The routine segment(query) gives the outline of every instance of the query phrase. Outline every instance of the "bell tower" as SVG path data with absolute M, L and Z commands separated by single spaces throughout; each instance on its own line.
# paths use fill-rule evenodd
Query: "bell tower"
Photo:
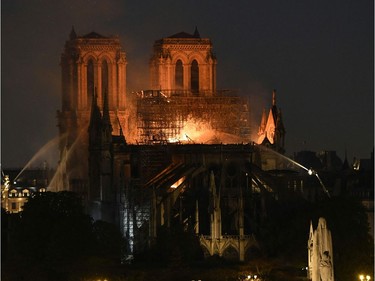
M 103 113 L 104 99 L 106 95 L 110 120 L 115 133 L 120 131 L 119 119 L 123 127 L 127 127 L 129 117 L 128 106 L 126 98 L 126 55 L 121 46 L 119 38 L 115 36 L 107 37 L 94 32 L 78 37 L 73 27 L 66 43 L 60 60 L 62 85 L 62 107 L 57 113 L 60 141 L 60 165 L 64 166 L 65 176 L 64 189 L 71 189 L 71 182 L 87 178 L 87 163 L 88 131 L 92 101 L 95 95 L 99 109 Z
M 213 95 L 216 90 L 216 58 L 212 51 L 212 44 L 210 39 L 201 37 L 196 27 L 194 34 L 189 34 L 185 32 L 181 32 L 165 38 L 155 41 L 153 49 L 153 55 L 150 61 L 150 68 L 151 88 L 155 90 L 163 90 L 164 93 L 170 96 L 171 94 L 200 95 L 208 96 Z
M 122 114 L 125 110 L 126 106 L 126 56 L 120 44 L 118 37 L 106 37 L 94 32 L 88 34 L 83 36 L 77 36 L 73 28 L 72 29 L 69 39 L 65 44 L 64 51 L 61 56 L 62 90 L 62 112 L 72 111 L 76 111 L 79 125 L 88 124 L 88 119 L 91 106 L 91 100 L 94 95 L 95 88 L 100 109 L 103 110 L 104 94 L 107 93 L 108 97 L 108 104 L 110 112 L 118 111 Z

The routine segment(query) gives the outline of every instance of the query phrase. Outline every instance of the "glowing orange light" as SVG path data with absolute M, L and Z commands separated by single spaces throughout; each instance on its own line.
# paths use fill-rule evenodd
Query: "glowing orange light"
M 175 189 L 176 188 L 180 186 L 185 180 L 186 177 L 184 176 L 181 178 L 173 184 L 172 183 L 171 188 Z

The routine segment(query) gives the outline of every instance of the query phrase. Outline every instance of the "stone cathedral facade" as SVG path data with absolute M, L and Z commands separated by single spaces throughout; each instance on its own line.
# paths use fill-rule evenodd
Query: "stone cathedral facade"
M 73 27 L 69 37 L 65 44 L 60 63 L 62 76 L 62 105 L 57 115 L 60 138 L 60 175 L 62 186 L 58 188 L 81 189 L 88 184 L 88 167 L 80 160 L 88 158 L 88 129 L 93 96 L 95 96 L 98 109 L 103 112 L 105 96 L 108 104 L 108 113 L 114 135 L 123 134 L 128 143 L 139 144 L 178 142 L 185 140 L 202 143 L 217 143 L 250 142 L 250 106 L 248 100 L 233 93 L 228 93 L 216 90 L 216 58 L 213 52 L 213 44 L 209 38 L 201 38 L 197 28 L 193 34 L 182 32 L 155 41 L 150 63 L 150 90 L 143 89 L 136 93 L 127 92 L 126 69 L 127 59 L 118 37 L 107 37 L 94 32 L 79 37 Z M 191 129 L 192 124 L 195 128 Z
M 193 35 L 183 32 L 178 33 L 169 37 L 158 40 L 154 43 L 153 51 L 153 55 L 150 62 L 150 79 L 151 89 L 159 89 L 166 90 L 169 95 L 171 90 L 203 95 L 212 95 L 216 90 L 216 58 L 213 52 L 213 47 L 210 39 L 206 38 L 201 38 L 197 28 Z
M 61 56 L 62 86 L 62 106 L 57 115 L 60 134 L 60 161 L 58 169 L 59 183 L 53 188 L 57 191 L 66 189 L 80 193 L 90 214 L 95 218 L 117 224 L 128 241 L 128 254 L 141 251 L 156 238 L 161 227 L 172 227 L 177 223 L 197 235 L 206 255 L 228 256 L 242 261 L 258 246 L 253 234 L 254 226 L 251 218 L 245 219 L 245 213 L 254 215 L 254 220 L 262 217 L 266 192 L 272 191 L 259 174 L 255 175 L 252 168 L 255 150 L 250 137 L 250 106 L 246 98 L 216 89 L 216 59 L 210 39 L 201 37 L 197 29 L 191 34 L 183 32 L 155 41 L 150 63 L 150 90 L 141 90 L 136 93 L 127 93 L 126 88 L 126 66 L 128 62 L 118 37 L 106 37 L 94 32 L 79 37 L 73 28 Z M 258 198 L 259 202 L 249 202 L 250 198 Z M 194 131 L 188 125 L 195 125 Z
M 122 48 L 118 37 L 106 37 L 93 32 L 83 36 L 78 36 L 73 28 L 66 43 L 60 61 L 62 80 L 62 92 L 61 109 L 57 113 L 60 142 L 60 148 L 59 185 L 56 189 L 82 190 L 87 189 L 88 179 L 88 166 L 87 161 L 81 161 L 88 159 L 88 128 L 94 96 L 97 100 L 98 107 L 102 112 L 104 105 L 104 97 L 107 96 L 109 114 L 113 128 L 117 133 L 120 129 L 120 120 L 126 127 L 129 114 L 126 104 L 126 55 Z

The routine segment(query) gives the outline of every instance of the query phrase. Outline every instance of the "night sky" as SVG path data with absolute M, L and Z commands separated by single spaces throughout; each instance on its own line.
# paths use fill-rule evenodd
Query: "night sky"
M 249 95 L 253 119 L 259 124 L 262 109 L 271 107 L 272 89 L 277 89 L 277 105 L 282 110 L 286 134 L 286 156 L 302 150 L 335 150 L 343 160 L 346 149 L 349 162 L 354 158 L 369 158 L 374 146 L 374 39 L 374 10 L 373 1 L 367 0 L 294 0 L 283 1 L 277 0 L 262 1 L 244 0 L 229 1 L 175 0 L 106 1 L 74 0 L 55 1 L 51 0 L 1 0 L 1 163 L 3 168 L 23 167 L 35 154 L 39 154 L 31 165 L 36 167 L 44 160 L 51 162 L 56 153 L 53 145 L 38 153 L 41 148 L 58 135 L 56 113 L 61 107 L 60 55 L 73 25 L 78 35 L 83 35 L 94 31 L 105 36 L 117 34 L 127 55 L 127 73 L 128 92 L 148 88 L 148 64 L 154 41 L 182 31 L 193 33 L 196 25 L 202 37 L 211 39 L 217 59 L 217 89 L 237 89 L 241 95 Z

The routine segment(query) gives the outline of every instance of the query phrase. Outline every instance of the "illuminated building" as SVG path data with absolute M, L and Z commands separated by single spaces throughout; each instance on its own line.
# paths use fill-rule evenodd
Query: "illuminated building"
M 277 108 L 276 101 L 276 90 L 273 90 L 272 97 L 272 106 L 267 117 L 265 109 L 263 112 L 261 122 L 258 133 L 258 139 L 257 143 L 260 144 L 270 146 L 276 151 L 281 153 L 285 153 L 285 130 L 282 119 L 281 110 Z
M 135 93 L 126 93 L 126 56 L 120 45 L 118 37 L 106 37 L 94 32 L 79 37 L 72 28 L 69 40 L 66 42 L 64 52 L 61 57 L 62 85 L 62 107 L 58 114 L 58 126 L 60 130 L 60 169 L 61 185 L 57 190 L 67 189 L 77 191 L 87 189 L 89 183 L 88 174 L 88 164 L 80 160 L 88 158 L 88 129 L 93 96 L 101 114 L 106 100 L 108 108 L 108 117 L 114 134 L 122 133 L 129 144 L 145 144 L 175 142 L 214 143 L 231 143 L 250 142 L 250 106 L 247 98 L 238 96 L 232 91 L 216 91 L 216 59 L 213 53 L 211 39 L 201 38 L 197 29 L 193 35 L 183 32 L 155 41 L 154 51 L 150 64 L 151 90 L 141 90 Z
M 187 95 L 213 95 L 216 90 L 216 58 L 213 52 L 213 48 L 210 39 L 201 37 L 196 27 L 193 35 L 183 32 L 155 41 L 153 55 L 150 62 L 151 89 L 163 89 L 169 96 L 176 92 L 183 93 Z M 168 92 L 173 89 L 173 92 Z
M 98 106 L 103 110 L 104 95 L 108 94 L 108 107 L 110 111 L 112 123 L 118 132 L 118 126 L 114 121 L 118 117 L 124 122 L 126 118 L 126 55 L 122 48 L 118 37 L 106 37 L 94 32 L 81 36 L 77 36 L 73 28 L 68 39 L 65 44 L 64 52 L 61 56 L 62 90 L 62 107 L 58 114 L 60 134 L 63 134 L 77 128 L 87 128 L 91 109 L 92 99 L 95 93 L 98 100 Z
M 150 86 L 152 90 L 138 92 L 136 97 L 137 121 L 137 143 L 166 142 L 223 143 L 231 143 L 250 142 L 250 106 L 247 98 L 238 96 L 234 91 L 216 90 L 216 58 L 213 52 L 213 46 L 210 39 L 201 37 L 196 28 L 194 34 L 182 32 L 155 41 L 150 66 Z
M 300 192 L 295 188 L 283 188 L 286 182 L 275 182 L 273 176 L 262 171 L 280 168 L 282 164 L 277 154 L 266 152 L 252 143 L 250 128 L 250 103 L 232 91 L 216 90 L 216 60 L 210 39 L 201 37 L 196 29 L 193 35 L 183 32 L 155 41 L 154 52 L 150 61 L 150 90 L 141 90 L 135 93 L 125 93 L 125 55 L 116 37 L 106 37 L 93 32 L 84 36 L 77 36 L 73 30 L 66 44 L 61 63 L 63 75 L 63 105 L 58 114 L 61 140 L 61 158 L 59 171 L 62 185 L 54 190 L 67 189 L 81 193 L 91 217 L 117 224 L 128 241 L 128 258 L 134 253 L 143 251 L 155 240 L 161 227 L 172 227 L 178 224 L 197 235 L 206 256 L 217 255 L 236 260 L 247 260 L 257 248 L 256 227 L 266 216 L 266 208 L 270 201 L 285 198 L 289 192 Z M 264 118 L 259 132 L 262 146 L 283 154 L 285 132 L 280 113 L 276 106 L 276 96 L 273 92 L 273 100 L 268 119 Z
M 275 154 L 274 151 L 281 154 L 285 154 L 285 136 L 286 132 L 284 126 L 282 118 L 281 111 L 277 106 L 276 101 L 276 90 L 273 90 L 272 95 L 272 105 L 267 116 L 265 108 L 263 110 L 262 117 L 258 131 L 258 135 L 257 144 L 272 149 L 262 151 L 262 160 L 260 163 L 260 167 L 264 170 L 272 170 L 279 169 L 283 168 L 283 161 L 280 161 L 280 157 Z
M 88 181 L 88 167 L 86 161 L 81 161 L 88 158 L 88 137 L 87 133 L 90 115 L 92 100 L 95 94 L 98 100 L 98 106 L 103 110 L 104 95 L 108 96 L 108 105 L 110 117 L 115 130 L 119 130 L 117 119 L 121 120 L 126 127 L 129 114 L 126 107 L 126 55 L 122 48 L 118 37 L 106 37 L 94 32 L 79 37 L 72 28 L 69 38 L 66 42 L 60 61 L 62 77 L 62 107 L 57 113 L 60 138 L 60 163 L 61 185 L 57 189 L 81 190 L 87 189 Z
M 7 212 L 12 213 L 17 213 L 22 211 L 24 205 L 33 194 L 47 191 L 49 181 L 54 171 L 45 169 L 35 170 L 28 169 L 21 172 L 20 170 L 8 170 L 2 171 L 1 192 L 1 205 Z
M 273 152 L 266 146 L 258 146 L 251 143 L 194 143 L 190 140 L 174 142 L 156 138 L 140 144 L 129 144 L 121 130 L 118 135 L 113 134 L 109 116 L 109 111 L 105 97 L 102 113 L 94 99 L 89 128 L 89 157 L 90 187 L 88 193 L 90 214 L 96 219 L 106 220 L 118 225 L 129 243 L 129 254 L 142 252 L 156 239 L 161 227 L 172 227 L 182 223 L 185 230 L 195 233 L 198 237 L 206 256 L 217 255 L 230 259 L 243 261 L 249 258 L 257 251 L 258 243 L 254 235 L 257 226 L 267 215 L 267 207 L 274 200 L 282 200 L 292 193 L 300 194 L 313 201 L 318 193 L 314 180 L 306 172 L 304 176 L 297 173 L 283 174 L 277 170 L 264 172 L 261 168 L 263 163 L 271 158 L 275 160 L 279 168 L 285 165 L 277 152 Z M 149 100 L 166 99 L 166 97 L 155 96 Z M 167 108 L 167 103 L 161 103 Z

